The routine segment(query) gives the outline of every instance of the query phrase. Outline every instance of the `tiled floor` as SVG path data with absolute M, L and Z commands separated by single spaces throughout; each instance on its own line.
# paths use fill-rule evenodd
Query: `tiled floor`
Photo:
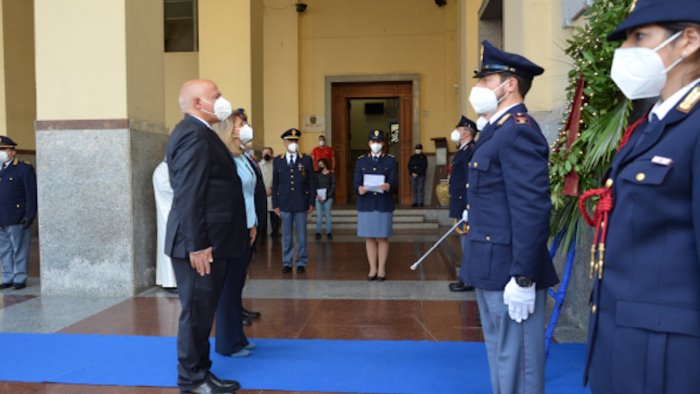
M 455 270 L 449 257 L 459 250 L 458 238 L 454 237 L 426 259 L 419 270 L 412 271 L 408 268 L 439 236 L 441 231 L 399 234 L 392 240 L 386 283 L 366 282 L 367 266 L 363 241 L 350 233 L 338 233 L 334 242 L 309 240 L 309 264 L 307 274 L 281 274 L 280 243 L 268 241 L 259 251 L 250 266 L 245 303 L 249 309 L 260 311 L 264 316 L 245 331 L 250 338 L 294 338 L 477 341 L 483 340 L 473 293 L 449 293 L 447 283 L 455 278 Z M 41 296 L 38 280 L 32 277 L 29 288 L 17 291 L 11 289 L 0 292 L 0 327 L 3 332 L 48 332 L 164 336 L 176 336 L 180 306 L 177 296 L 156 288 L 132 298 L 97 299 Z M 134 388 L 0 382 L 0 392 L 17 394 L 42 393 L 150 394 L 177 393 L 177 389 Z M 36 277 L 39 272 L 37 247 L 34 241 L 30 275 Z M 250 393 L 259 391 L 240 391 Z

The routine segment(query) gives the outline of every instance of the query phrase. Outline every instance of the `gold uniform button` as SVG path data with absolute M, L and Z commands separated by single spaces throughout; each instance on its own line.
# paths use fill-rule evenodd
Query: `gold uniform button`
M 613 185 L 614 181 L 610 178 L 608 178 L 605 183 L 605 187 L 607 188 L 611 188 Z
M 15 206 L 18 208 L 20 208 L 20 205 L 18 204 Z
M 591 306 L 591 311 L 594 315 L 595 314 L 597 310 L 597 306 L 595 304 Z
M 638 182 L 643 182 L 646 177 L 645 173 L 641 172 L 637 174 L 635 178 Z
M 469 183 L 468 182 L 465 186 L 466 189 L 469 189 L 470 185 L 469 187 Z
M 490 242 L 491 238 L 490 236 L 486 236 L 485 238 L 488 242 L 489 240 Z
M 292 186 L 294 183 L 294 181 L 291 181 Z
M 376 171 L 378 169 L 374 168 L 373 167 L 373 171 Z
M 478 162 L 474 162 L 473 165 L 474 168 L 477 168 L 478 166 Z
M 376 192 L 375 192 L 373 193 L 375 197 L 378 193 Z
M 470 208 L 470 206 L 468 203 L 466 206 L 467 210 L 471 209 Z

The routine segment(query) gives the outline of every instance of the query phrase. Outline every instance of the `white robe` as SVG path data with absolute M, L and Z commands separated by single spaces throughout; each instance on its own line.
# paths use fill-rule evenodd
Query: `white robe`
M 173 198 L 173 191 L 170 185 L 169 180 L 168 167 L 166 162 L 161 162 L 156 168 L 153 175 L 153 182 L 156 205 L 157 223 L 156 284 L 166 288 L 178 287 L 177 285 L 170 257 L 165 254 L 164 249 L 165 238 L 168 216 L 171 209 Z

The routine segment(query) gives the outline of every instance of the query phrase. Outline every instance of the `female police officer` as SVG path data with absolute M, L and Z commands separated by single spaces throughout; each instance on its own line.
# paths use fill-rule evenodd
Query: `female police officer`
M 700 7 L 697 0 L 638 0 L 633 6 L 632 11 L 608 38 L 625 41 L 615 53 L 611 73 L 612 79 L 629 99 L 660 97 L 649 114 L 623 141 L 614 159 L 604 188 L 585 193 L 584 198 L 592 195 L 601 196 L 596 217 L 598 253 L 590 268 L 595 279 L 591 305 L 586 376 L 593 393 L 687 393 L 700 391 L 700 374 L 691 370 L 700 363 L 700 161 Z
M 384 132 L 380 130 L 372 130 L 369 136 L 370 153 L 359 157 L 356 164 L 354 179 L 354 187 L 358 192 L 357 206 L 358 210 L 358 236 L 366 238 L 366 250 L 370 268 L 368 279 L 382 281 L 386 278 L 386 264 L 389 248 L 388 238 L 392 235 L 392 227 L 394 204 L 393 194 L 398 190 L 397 175 L 397 164 L 394 156 L 383 153 Z

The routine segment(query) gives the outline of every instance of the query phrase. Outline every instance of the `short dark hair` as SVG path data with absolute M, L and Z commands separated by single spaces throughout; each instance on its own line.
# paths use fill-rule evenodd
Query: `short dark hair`
M 518 84 L 518 90 L 523 99 L 529 91 L 532 85 L 532 79 L 524 77 L 520 75 L 513 73 L 507 72 L 499 73 L 500 81 L 503 82 L 507 79 L 512 77 L 517 80 Z
M 329 169 L 330 171 L 330 165 L 327 159 L 323 158 L 322 158 L 318 160 L 318 164 L 323 163 L 325 167 Z
M 269 150 L 271 154 L 274 154 L 274 151 L 272 147 L 267 146 L 262 149 L 264 150 L 266 149 Z

